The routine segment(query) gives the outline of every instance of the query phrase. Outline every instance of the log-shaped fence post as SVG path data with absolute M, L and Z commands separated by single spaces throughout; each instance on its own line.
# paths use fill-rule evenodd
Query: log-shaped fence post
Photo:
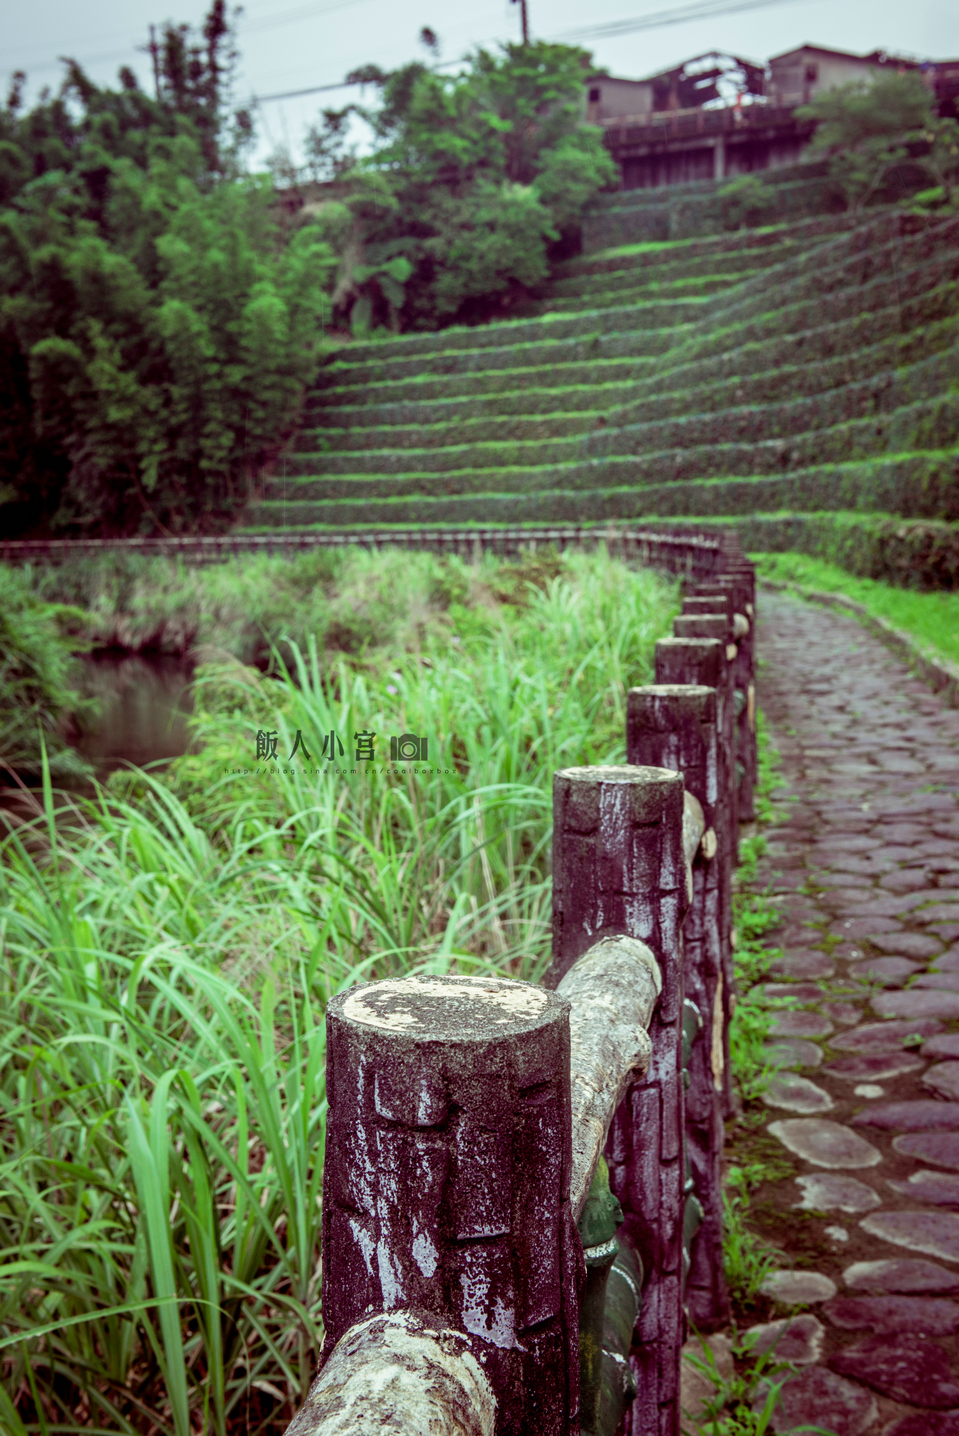
M 723 746 L 723 760 L 726 765 L 722 778 L 724 821 L 727 825 L 730 861 L 733 866 L 738 862 L 738 812 L 736 798 L 737 727 L 733 668 L 734 646 L 723 638 L 722 615 L 673 619 L 677 637 L 657 641 L 655 652 L 655 675 L 657 683 L 692 683 L 716 688 L 718 696 L 717 718 Z M 715 631 L 699 634 L 688 630 L 706 627 Z
M 684 614 L 674 618 L 674 635 L 678 638 L 697 638 L 716 639 L 725 646 L 728 713 L 728 730 L 731 743 L 729 799 L 733 832 L 738 835 L 738 824 L 742 816 L 740 809 L 740 789 L 743 773 L 739 758 L 740 745 L 735 682 L 735 665 L 738 654 L 727 615 L 723 613 L 710 614 Z
M 627 757 L 630 764 L 668 768 L 682 774 L 686 790 L 700 801 L 707 829 L 692 866 L 693 896 L 683 927 L 685 998 L 697 1007 L 702 1024 L 691 1032 L 685 1111 L 687 1154 L 695 1194 L 703 1211 L 703 1222 L 692 1249 L 685 1298 L 690 1317 L 700 1329 L 709 1329 L 728 1321 L 729 1307 L 723 1271 L 721 1164 L 723 1141 L 723 1092 L 728 1080 L 729 1062 L 723 938 L 730 928 L 728 876 L 718 853 L 717 828 L 722 828 L 722 765 L 716 689 L 693 685 L 654 685 L 630 689 L 627 696 Z
M 635 1348 L 630 1357 L 639 1392 L 624 1421 L 630 1436 L 679 1436 L 679 1362 L 684 1333 L 682 1296 L 683 1262 L 684 1152 L 681 1024 L 683 999 L 681 922 L 686 905 L 686 865 L 682 842 L 684 787 L 679 774 L 654 767 L 611 766 L 567 769 L 554 776 L 553 881 L 553 954 L 547 982 L 555 986 L 575 961 L 603 936 L 626 935 L 645 942 L 658 960 L 663 988 L 650 1030 L 652 1053 L 648 1073 L 632 1085 L 613 1118 L 606 1149 L 611 1186 L 623 1207 L 625 1235 L 640 1254 L 647 1277 Z
M 736 559 L 715 579 L 694 586 L 690 592 L 695 598 L 714 597 L 732 608 L 732 640 L 736 647 L 733 678 L 736 707 L 738 762 L 742 765 L 737 787 L 739 819 L 750 822 L 755 816 L 754 795 L 758 772 L 754 643 L 755 603 L 755 568 L 745 559 Z
M 712 819 L 718 845 L 714 861 L 721 896 L 717 905 L 721 926 L 719 936 L 722 955 L 724 1032 L 728 1031 L 728 1022 L 735 991 L 732 957 L 732 873 L 737 854 L 736 832 L 731 801 L 734 753 L 732 723 L 733 711 L 729 693 L 729 666 L 722 640 L 707 638 L 674 638 L 657 641 L 655 652 L 655 676 L 657 685 L 696 685 L 714 689 L 716 693 L 718 796 Z M 732 1096 L 728 1060 L 723 1067 L 723 1116 L 729 1116 L 732 1111 Z
M 567 1436 L 578 1420 L 577 1320 L 583 1257 L 570 1210 L 571 1141 L 569 1003 L 544 988 L 500 978 L 433 976 L 361 984 L 334 998 L 327 1008 L 327 1086 L 329 1102 L 323 1191 L 322 1296 L 326 1359 L 342 1336 L 373 1314 L 405 1308 L 430 1313 L 467 1337 L 497 1399 L 496 1431 L 515 1436 Z
M 734 608 L 732 595 L 727 594 L 713 596 L 687 595 L 682 599 L 682 615 L 698 616 L 722 613 L 726 615 L 728 632 L 731 638 L 733 631 Z

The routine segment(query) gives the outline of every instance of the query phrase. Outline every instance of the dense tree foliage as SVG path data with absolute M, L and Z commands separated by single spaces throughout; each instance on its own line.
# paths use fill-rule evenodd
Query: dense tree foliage
M 357 74 L 376 86 L 379 102 L 366 116 L 375 134 L 374 152 L 360 161 L 348 149 L 351 110 L 329 111 L 307 143 L 311 167 L 341 185 L 317 216 L 282 226 L 269 180 L 243 172 L 243 152 L 253 132 L 249 115 L 231 111 L 232 25 L 224 0 L 215 0 L 199 34 L 168 23 L 154 48 L 155 96 L 146 94 L 128 69 L 116 89 L 100 88 L 69 60 L 61 90 L 25 112 L 19 75 L 0 114 L 0 385 L 7 409 L 0 437 L 0 526 L 15 533 L 42 529 L 101 534 L 227 527 L 294 426 L 331 311 L 360 333 L 373 327 L 426 328 L 501 312 L 546 276 L 554 248 L 574 233 L 584 204 L 616 175 L 598 130 L 582 125 L 584 51 L 556 45 L 507 46 L 499 56 L 477 51 L 462 74 L 447 79 L 420 63 L 385 74 L 371 67 Z
M 370 66 L 353 74 L 379 87 L 379 105 L 361 112 L 373 128 L 376 142 L 372 155 L 358 161 L 345 151 L 345 111 L 328 111 L 307 140 L 315 176 L 349 182 L 339 216 L 343 264 L 335 295 L 338 312 L 349 316 L 355 330 L 383 324 L 393 328 L 428 328 L 453 320 L 468 321 L 505 310 L 547 276 L 552 248 L 575 232 L 583 207 L 601 189 L 615 183 L 616 169 L 597 128 L 583 125 L 583 79 L 591 58 L 584 50 L 542 43 L 506 46 L 496 55 L 479 49 L 461 74 L 446 77 L 423 64 L 413 63 L 386 75 Z
M 56 527 L 96 533 L 220 526 L 246 497 L 250 481 L 289 431 L 315 360 L 333 255 L 310 225 L 286 240 L 272 217 L 270 184 L 241 174 L 238 161 L 251 126 L 247 115 L 228 113 L 230 27 L 222 0 L 215 0 L 198 39 L 185 27 L 167 26 L 157 49 L 157 99 L 144 94 L 130 71 L 121 71 L 119 90 L 99 89 L 71 62 L 59 93 L 22 114 L 20 76 L 0 117 L 0 384 L 7 406 L 0 444 L 0 524 L 7 529 L 49 521 Z
M 859 208 L 875 196 L 892 170 L 909 160 L 919 164 L 942 191 L 942 202 L 949 203 L 959 159 L 959 124 L 953 119 L 936 116 L 934 95 L 916 71 L 880 74 L 869 85 L 851 84 L 821 93 L 812 103 L 797 110 L 798 117 L 819 122 L 811 143 L 811 153 L 829 156 L 831 175 L 839 182 L 850 208 Z

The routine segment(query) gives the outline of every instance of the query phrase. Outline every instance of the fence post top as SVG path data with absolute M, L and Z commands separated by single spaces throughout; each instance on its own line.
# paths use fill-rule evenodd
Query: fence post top
M 557 770 L 554 775 L 554 782 L 562 781 L 577 785 L 588 786 L 607 784 L 620 784 L 646 788 L 657 785 L 668 788 L 677 785 L 682 786 L 682 778 L 680 774 L 664 768 L 639 765 L 618 764 L 573 767 Z
M 648 701 L 672 703 L 684 708 L 715 707 L 715 688 L 702 684 L 662 683 L 635 686 L 627 690 L 627 702 L 634 694 L 633 702 Z
M 500 977 L 474 976 L 419 975 L 360 984 L 333 998 L 327 1007 L 331 1014 L 352 1026 L 377 1030 L 382 1037 L 406 1038 L 416 1043 L 486 1041 L 539 1027 L 566 1016 L 570 1005 L 553 991 L 525 982 Z
M 716 638 L 668 636 L 656 641 L 656 648 L 668 646 L 672 648 L 686 648 L 690 650 L 699 649 L 710 651 L 714 648 L 718 649 L 724 646 L 721 639 Z

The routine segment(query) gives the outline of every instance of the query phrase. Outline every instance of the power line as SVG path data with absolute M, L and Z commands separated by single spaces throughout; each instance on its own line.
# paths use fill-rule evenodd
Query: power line
M 271 16 L 265 16 L 258 20 L 239 24 L 243 33 L 251 33 L 349 8 L 362 3 L 367 3 L 367 0 L 336 0 L 336 3 L 317 4 L 313 3 Z
M 604 39 L 697 19 L 709 18 L 787 3 L 799 3 L 799 0 L 694 0 L 694 3 L 596 26 L 583 27 L 563 32 L 555 39 Z M 244 32 L 253 32 L 284 25 L 308 18 L 354 7 L 368 0 L 327 0 L 327 3 L 313 3 L 240 25 Z M 288 99 L 329 92 L 348 87 L 347 82 L 343 81 L 252 98 L 254 103 Z M 132 51 L 143 48 L 132 44 L 123 50 L 78 58 L 78 63 L 85 66 L 128 59 Z M 27 66 L 31 74 L 59 68 L 60 60 Z M 447 68 L 456 61 L 435 68 Z
M 692 4 L 677 8 L 648 13 L 644 15 L 596 26 L 585 27 L 563 32 L 557 39 L 592 39 L 611 38 L 648 29 L 657 28 L 692 20 L 709 18 L 787 3 L 798 3 L 798 0 L 697 0 Z
M 359 87 L 371 81 L 343 81 L 296 90 L 266 95 L 254 95 L 251 100 L 253 104 L 290 99 L 347 88 Z M 434 71 L 461 65 L 463 60 L 455 60 L 431 67 Z
M 76 62 L 83 67 L 98 64 L 131 59 L 131 53 L 144 47 L 136 46 L 132 42 L 124 50 L 83 57 Z M 40 64 L 30 64 L 25 62 L 20 68 L 24 69 L 30 78 L 36 73 L 40 73 L 61 68 L 63 63 L 62 58 Z
M 368 0 L 336 0 L 332 3 L 312 3 L 276 15 L 266 16 L 248 23 L 240 22 L 241 33 L 254 32 L 353 7 Z M 131 51 L 150 51 L 149 44 L 145 47 L 130 41 L 125 49 L 92 55 L 80 55 L 76 63 L 85 66 L 124 60 L 131 56 Z M 60 59 L 38 63 L 24 62 L 22 66 L 30 74 L 58 69 L 61 63 Z M 60 48 L 69 51 L 71 45 L 65 45 Z
M 327 92 L 353 87 L 354 82 L 343 81 L 336 83 L 310 87 L 303 89 L 261 96 L 255 95 L 251 98 L 251 104 L 258 104 L 270 101 L 278 101 Z

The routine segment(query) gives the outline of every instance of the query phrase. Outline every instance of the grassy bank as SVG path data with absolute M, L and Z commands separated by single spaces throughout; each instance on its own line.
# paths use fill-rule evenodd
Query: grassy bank
M 72 605 L 87 614 L 84 635 L 91 644 L 182 655 L 215 648 L 247 665 L 272 666 L 272 645 L 290 658 L 289 639 L 305 650 L 311 634 L 325 648 L 353 655 L 383 647 L 401 649 L 417 641 L 417 631 L 436 620 L 456 598 L 465 596 L 463 570 L 427 554 L 345 549 L 309 551 L 290 558 L 242 554 L 225 563 L 199 567 L 172 560 L 117 552 L 22 570 L 33 592 L 43 601 Z M 487 566 L 481 580 L 508 599 L 526 583 L 560 571 L 554 558 L 539 564 Z
M 159 776 L 115 776 L 77 827 L 59 828 L 48 781 L 43 817 L 4 840 L 0 854 L 0 916 L 6 961 L 0 972 L 0 1251 L 0 1428 L 14 1436 L 45 1431 L 280 1436 L 309 1385 L 318 1338 L 320 1205 L 325 1111 L 324 1007 L 331 995 L 360 979 L 413 971 L 500 972 L 536 980 L 549 957 L 551 776 L 557 766 L 623 761 L 625 689 L 650 680 L 653 645 L 676 611 L 676 585 L 648 572 L 632 573 L 600 552 L 526 564 L 426 565 L 427 555 L 354 556 L 323 583 L 365 585 L 372 637 L 350 649 L 325 645 L 303 627 L 322 602 L 280 615 L 294 631 L 272 678 L 226 654 L 199 669 L 195 724 L 203 748 Z M 409 731 L 428 738 L 430 764 L 383 764 L 389 736 Z M 200 633 L 229 635 L 229 623 L 203 609 L 203 585 L 228 584 L 226 569 L 191 577 Z M 355 759 L 354 732 L 375 733 L 376 764 Z M 250 575 L 234 574 L 260 615 L 280 599 L 255 593 Z M 277 762 L 255 760 L 257 733 L 277 735 Z M 230 622 L 247 634 L 240 600 L 230 591 Z M 425 581 L 447 584 L 421 613 Z M 323 760 L 331 729 L 347 751 Z M 298 732 L 311 757 L 287 760 Z
M 811 589 L 842 594 L 862 604 L 873 614 L 913 637 L 919 646 L 940 657 L 959 664 L 959 592 L 921 592 L 854 575 L 842 568 L 826 561 L 795 553 L 755 553 L 751 555 L 760 576 L 795 584 Z

